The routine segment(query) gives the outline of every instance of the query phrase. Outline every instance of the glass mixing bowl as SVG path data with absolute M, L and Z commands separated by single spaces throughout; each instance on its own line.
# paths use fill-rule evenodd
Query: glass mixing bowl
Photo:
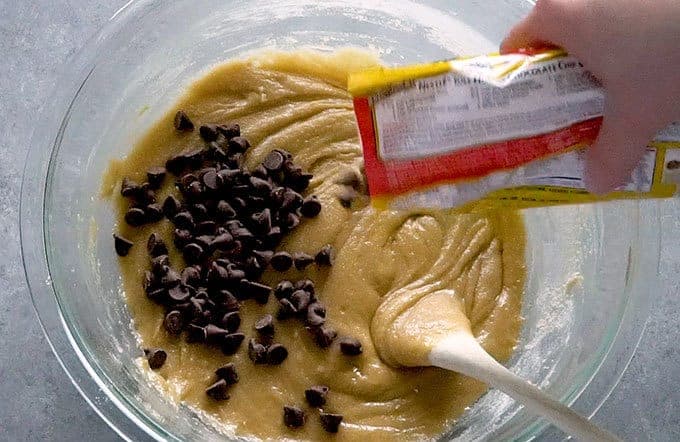
M 114 218 L 111 205 L 99 198 L 100 179 L 110 159 L 124 156 L 139 135 L 168 108 L 190 82 L 214 64 L 261 47 L 291 49 L 303 46 L 324 50 L 350 45 L 376 50 L 386 63 L 419 62 L 494 51 L 508 28 L 532 7 L 527 1 L 408 1 L 404 0 L 260 1 L 192 0 L 171 2 L 151 0 L 131 2 L 114 16 L 107 25 L 67 66 L 34 132 L 22 188 L 21 229 L 24 264 L 36 310 L 54 352 L 85 399 L 113 429 L 126 439 L 212 440 L 222 437 L 187 407 L 173 405 L 156 391 L 133 360 L 141 354 L 120 287 L 120 276 L 111 241 Z M 586 415 L 592 415 L 606 398 L 632 356 L 648 315 L 659 259 L 658 209 L 655 202 L 628 201 L 615 203 L 535 209 L 524 212 L 528 233 L 528 277 L 523 314 L 525 322 L 517 352 L 508 365 L 510 369 Z M 491 391 L 472 407 L 445 438 L 510 440 L 527 440 L 537 435 L 562 436 L 498 391 Z

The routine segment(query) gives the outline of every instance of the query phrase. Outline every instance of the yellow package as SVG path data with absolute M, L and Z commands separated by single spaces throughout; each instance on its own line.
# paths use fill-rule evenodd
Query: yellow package
M 594 196 L 585 190 L 583 149 L 592 143 L 600 128 L 604 103 L 603 89 L 578 60 L 561 51 L 554 50 L 532 54 L 523 53 L 474 57 L 403 67 L 371 69 L 350 75 L 348 85 L 352 94 L 362 145 L 369 190 L 373 203 L 381 207 L 453 207 L 477 200 L 495 206 L 526 207 L 628 198 L 673 196 L 680 182 L 680 124 L 671 125 L 649 145 L 640 164 L 633 172 L 628 183 L 605 197 Z

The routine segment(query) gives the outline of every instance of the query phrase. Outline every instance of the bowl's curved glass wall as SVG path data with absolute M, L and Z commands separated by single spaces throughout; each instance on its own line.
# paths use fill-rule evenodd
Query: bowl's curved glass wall
M 139 135 L 172 104 L 186 85 L 214 64 L 265 46 L 291 50 L 302 46 L 325 50 L 350 45 L 373 49 L 389 64 L 436 60 L 457 55 L 493 52 L 508 28 L 532 7 L 526 1 L 379 1 L 337 0 L 325 2 L 192 0 L 175 2 L 143 1 L 130 3 L 67 68 L 63 82 L 55 86 L 54 101 L 47 104 L 45 126 L 36 129 L 23 189 L 22 240 L 27 274 L 38 313 L 57 355 L 86 398 L 115 429 L 130 438 L 211 439 L 219 437 L 210 426 L 185 407 L 176 408 L 157 393 L 134 362 L 140 353 L 119 286 L 118 266 L 110 244 L 113 224 L 112 208 L 98 197 L 101 176 L 110 159 L 124 156 Z M 638 202 L 536 209 L 525 212 L 529 241 L 529 271 L 524 312 L 526 323 L 510 369 L 586 413 L 592 413 L 606 396 L 632 354 L 646 317 L 646 296 L 640 296 L 644 272 L 656 272 L 658 245 L 653 203 L 642 210 Z M 490 392 L 474 406 L 448 436 L 466 439 L 484 437 L 525 439 L 541 431 L 544 426 L 499 392 Z

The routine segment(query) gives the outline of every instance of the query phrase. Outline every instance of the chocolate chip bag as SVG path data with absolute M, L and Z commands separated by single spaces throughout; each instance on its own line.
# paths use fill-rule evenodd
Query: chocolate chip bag
M 494 206 L 525 207 L 627 198 L 653 197 L 660 198 L 674 196 L 680 182 L 680 124 L 671 125 L 649 144 L 643 158 L 625 185 L 605 197 L 592 195 L 585 190 L 583 149 L 592 143 L 600 128 L 604 103 L 603 88 L 578 60 L 559 50 L 545 52 L 482 56 L 401 67 L 377 68 L 351 74 L 348 80 L 362 144 L 369 190 L 373 204 L 378 207 L 407 208 L 450 208 L 473 202 Z

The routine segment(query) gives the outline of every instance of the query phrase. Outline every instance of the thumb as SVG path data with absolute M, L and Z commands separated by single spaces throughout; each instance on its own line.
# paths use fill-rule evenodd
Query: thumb
M 526 48 L 544 48 L 551 47 L 555 45 L 562 46 L 565 41 L 564 31 L 570 27 L 566 25 L 569 11 L 565 4 L 565 1 L 557 0 L 538 0 L 535 6 L 527 17 L 514 26 L 500 45 L 500 53 L 505 54 L 511 52 L 515 52 L 519 49 Z
M 596 194 L 602 194 L 612 191 L 629 180 L 633 169 L 637 166 L 645 151 L 645 147 L 654 134 L 654 129 L 645 127 L 634 115 L 622 108 L 611 106 L 606 106 L 602 125 L 596 141 L 586 150 L 585 178 L 587 190 Z

